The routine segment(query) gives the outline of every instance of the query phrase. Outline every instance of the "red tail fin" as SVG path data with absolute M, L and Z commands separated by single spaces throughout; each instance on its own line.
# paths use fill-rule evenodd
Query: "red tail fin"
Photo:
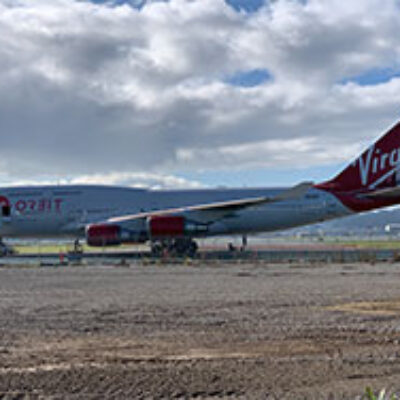
M 347 192 L 360 191 L 365 192 L 383 188 L 396 186 L 400 184 L 400 121 L 384 135 L 379 140 L 366 150 L 352 163 L 347 167 L 333 179 L 316 186 L 327 190 L 334 191 Z

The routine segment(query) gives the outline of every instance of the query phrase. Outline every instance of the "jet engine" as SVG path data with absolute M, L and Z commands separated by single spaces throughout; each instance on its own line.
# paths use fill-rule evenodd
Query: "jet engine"
M 88 226 L 86 230 L 86 240 L 88 245 L 93 246 L 107 246 L 118 245 L 124 243 L 143 243 L 146 239 L 147 235 L 143 232 L 139 231 L 133 231 L 125 229 L 118 225 L 106 224 L 94 224 Z
M 147 220 L 137 220 L 143 222 L 135 227 L 138 229 L 129 229 L 117 224 L 95 224 L 89 225 L 86 229 L 86 240 L 88 245 L 93 246 L 107 246 L 118 245 L 124 243 L 142 243 L 149 239 L 152 240 L 175 239 L 200 235 L 208 231 L 208 225 L 188 220 L 183 216 L 165 215 L 155 216 L 147 217 Z
M 147 229 L 150 238 L 154 239 L 177 238 L 188 236 L 197 235 L 207 232 L 208 228 L 206 224 L 194 222 L 189 220 L 183 216 L 165 215 L 158 216 L 152 216 L 147 219 Z

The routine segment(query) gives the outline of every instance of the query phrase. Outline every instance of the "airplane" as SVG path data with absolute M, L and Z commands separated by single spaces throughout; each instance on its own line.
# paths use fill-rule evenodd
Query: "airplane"
M 397 204 L 400 200 L 400 121 L 334 178 L 321 183 L 303 182 L 291 188 L 260 188 L 165 190 L 157 190 L 95 185 L 69 185 L 8 187 L 0 189 L 0 238 L 45 237 L 56 237 L 85 238 L 89 246 L 111 246 L 126 243 L 142 243 L 149 242 L 154 254 L 167 250 L 177 255 L 194 255 L 197 249 L 196 238 L 224 235 L 241 235 L 280 230 L 324 221 Z

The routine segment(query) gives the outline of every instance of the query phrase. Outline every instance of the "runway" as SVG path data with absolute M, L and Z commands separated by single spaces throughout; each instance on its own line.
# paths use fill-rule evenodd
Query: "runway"
M 0 267 L 0 393 L 12 395 L 78 399 L 103 398 L 276 398 L 282 399 L 355 398 L 363 393 L 366 386 L 400 391 L 400 318 L 400 265 L 395 263 L 288 264 L 217 263 L 192 266 L 177 265 L 83 266 L 55 268 L 19 267 Z

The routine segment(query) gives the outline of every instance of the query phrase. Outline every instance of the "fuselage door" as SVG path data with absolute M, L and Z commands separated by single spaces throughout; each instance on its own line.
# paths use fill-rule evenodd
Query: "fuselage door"
M 0 196 L 0 213 L 1 223 L 3 223 L 10 222 L 11 218 L 11 206 L 9 201 L 6 197 L 2 196 Z

